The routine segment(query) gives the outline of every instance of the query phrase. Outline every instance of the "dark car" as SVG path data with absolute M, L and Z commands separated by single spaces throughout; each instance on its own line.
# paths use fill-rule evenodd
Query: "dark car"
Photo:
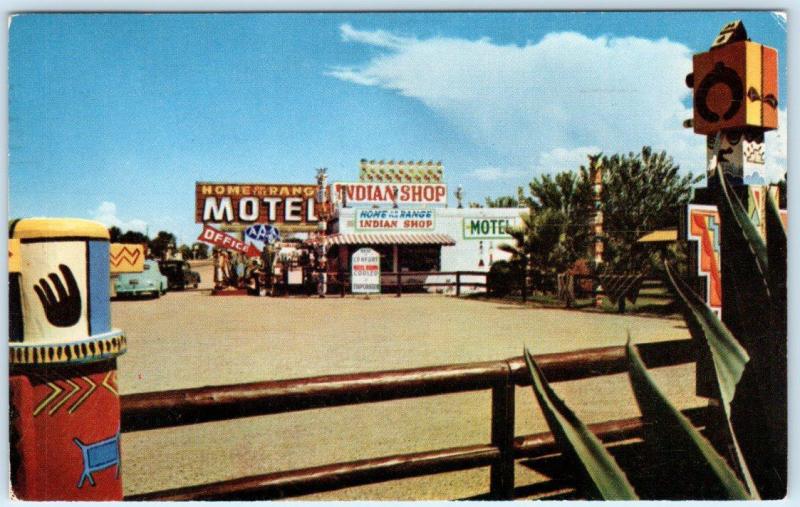
M 159 262 L 160 271 L 168 278 L 168 289 L 184 289 L 188 287 L 197 288 L 201 280 L 198 273 L 190 270 L 190 266 L 186 261 L 180 260 L 169 260 Z

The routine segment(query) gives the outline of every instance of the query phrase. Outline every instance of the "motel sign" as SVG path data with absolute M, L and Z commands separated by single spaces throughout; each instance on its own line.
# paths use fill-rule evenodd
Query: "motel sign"
M 511 236 L 505 231 L 512 226 L 510 219 L 482 218 L 463 218 L 463 239 L 511 239 Z

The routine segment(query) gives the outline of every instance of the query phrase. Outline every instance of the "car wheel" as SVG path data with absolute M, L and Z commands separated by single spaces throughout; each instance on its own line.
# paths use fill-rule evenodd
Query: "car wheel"
M 193 286 L 193 288 L 197 289 L 198 287 L 198 283 L 195 282 Z

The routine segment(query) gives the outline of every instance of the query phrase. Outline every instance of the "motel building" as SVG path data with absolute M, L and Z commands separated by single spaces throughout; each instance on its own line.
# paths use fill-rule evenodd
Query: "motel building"
M 396 277 L 387 273 L 416 273 L 402 277 L 404 287 L 422 283 L 455 282 L 455 271 L 488 272 L 492 262 L 509 259 L 510 255 L 500 250 L 498 245 L 514 241 L 505 229 L 520 224 L 525 208 L 465 208 L 448 206 L 448 191 L 441 162 L 368 161 L 361 160 L 359 177 L 353 182 L 328 183 L 319 173 L 316 184 L 195 182 L 195 220 L 205 228 L 199 240 L 209 242 L 204 236 L 208 225 L 231 234 L 242 244 L 251 243 L 259 252 L 264 244 L 245 233 L 249 228 L 267 223 L 279 230 L 282 241 L 293 238 L 315 245 L 325 244 L 328 273 L 350 272 L 352 255 L 361 248 L 370 248 L 379 253 L 383 286 L 396 286 Z M 462 283 L 485 283 L 485 275 L 462 275 Z M 473 287 L 466 284 L 462 289 L 468 293 Z M 429 286 L 430 291 L 443 290 L 436 286 Z M 447 292 L 454 292 L 455 288 L 448 287 Z
M 432 208 L 362 208 L 340 207 L 331 223 L 331 229 L 325 240 L 332 271 L 349 271 L 352 254 L 365 246 L 378 252 L 381 259 L 381 272 L 429 272 L 429 275 L 418 277 L 410 276 L 402 278 L 404 284 L 423 278 L 429 283 L 455 282 L 455 275 L 435 275 L 436 272 L 474 271 L 488 272 L 491 263 L 498 260 L 508 260 L 511 255 L 497 248 L 501 243 L 514 241 L 505 231 L 506 227 L 520 224 L 520 213 L 528 210 L 513 208 L 473 208 L 465 209 L 444 207 Z M 484 282 L 484 276 L 462 276 L 462 282 Z M 395 279 L 384 276 L 384 285 L 395 285 Z

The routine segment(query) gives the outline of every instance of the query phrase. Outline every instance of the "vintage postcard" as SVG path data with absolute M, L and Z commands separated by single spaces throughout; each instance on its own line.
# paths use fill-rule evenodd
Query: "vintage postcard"
M 787 494 L 787 13 L 778 11 L 180 13 L 20 13 L 9 17 L 9 219 L 8 223 L 9 497 L 22 500 L 270 500 L 781 499 Z

